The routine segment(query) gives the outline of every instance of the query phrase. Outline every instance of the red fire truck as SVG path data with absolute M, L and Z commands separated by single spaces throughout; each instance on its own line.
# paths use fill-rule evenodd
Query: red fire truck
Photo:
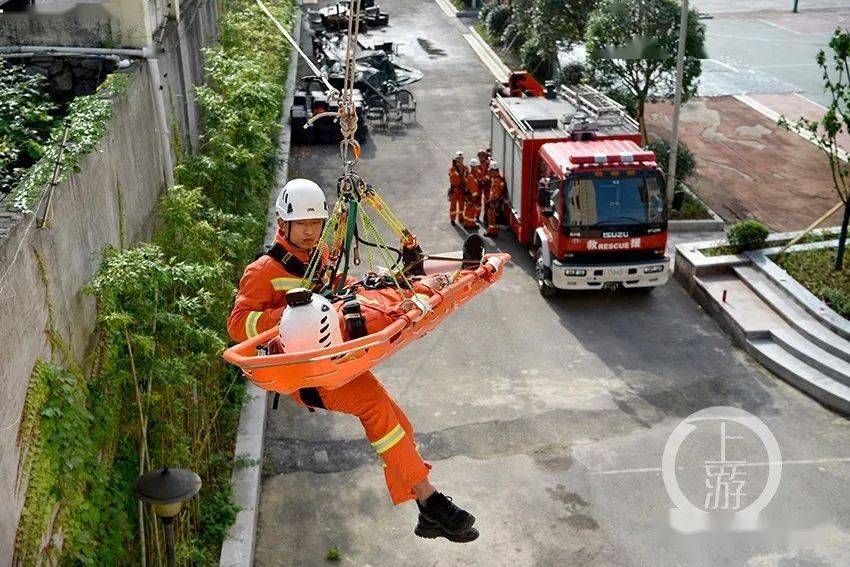
M 505 216 L 519 242 L 531 246 L 536 260 L 536 276 L 540 293 L 548 297 L 560 290 L 631 288 L 649 291 L 667 281 L 670 271 L 670 258 L 666 255 L 668 204 L 664 174 L 652 151 L 644 151 L 638 123 L 627 114 L 623 106 L 589 86 L 556 87 L 552 82 L 542 86 L 526 72 L 512 73 L 507 83 L 497 85 L 491 104 L 491 157 L 501 164 L 507 187 Z M 681 197 L 677 195 L 673 206 L 677 206 Z

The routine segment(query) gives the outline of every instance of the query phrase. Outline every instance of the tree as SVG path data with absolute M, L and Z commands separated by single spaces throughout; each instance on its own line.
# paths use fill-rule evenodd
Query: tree
M 585 37 L 588 54 L 589 74 L 598 86 L 618 92 L 622 98 L 632 99 L 643 137 L 647 139 L 644 111 L 647 100 L 653 97 L 672 98 L 675 88 L 676 55 L 682 6 L 675 0 L 602 0 L 591 14 Z M 699 21 L 697 12 L 689 10 L 682 91 L 683 102 L 695 94 L 701 69 L 700 58 L 704 58 L 704 42 L 705 28 Z
M 848 180 L 850 173 L 846 155 L 839 146 L 838 137 L 842 132 L 850 134 L 850 60 L 850 32 L 843 31 L 839 28 L 835 31 L 828 45 L 833 50 L 831 66 L 827 61 L 825 50 L 820 50 L 817 56 L 817 62 L 823 71 L 824 90 L 830 94 L 832 100 L 821 119 L 817 121 L 801 118 L 795 123 L 789 123 L 783 115 L 780 119 L 780 124 L 791 130 L 807 133 L 821 151 L 827 156 L 835 190 L 844 207 L 844 211 L 835 265 L 837 272 L 842 269 L 850 216 L 850 186 Z M 834 79 L 829 75 L 830 66 L 836 74 Z

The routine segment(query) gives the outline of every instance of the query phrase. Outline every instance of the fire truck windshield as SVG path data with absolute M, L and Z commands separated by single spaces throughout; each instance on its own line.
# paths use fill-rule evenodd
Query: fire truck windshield
M 609 175 L 602 177 L 578 177 L 568 181 L 568 191 L 565 201 L 565 225 L 573 227 L 584 226 L 609 226 L 618 225 L 629 226 L 661 223 L 664 217 L 664 203 L 663 186 L 658 175 L 615 177 Z

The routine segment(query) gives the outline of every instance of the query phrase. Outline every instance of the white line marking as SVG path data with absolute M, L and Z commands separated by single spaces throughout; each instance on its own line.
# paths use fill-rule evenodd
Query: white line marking
M 829 458 L 801 460 L 784 460 L 778 463 L 783 466 L 790 465 L 812 465 L 838 463 L 850 463 L 850 457 L 844 458 Z M 636 474 L 650 472 L 660 472 L 663 470 L 659 467 L 647 467 L 645 468 L 639 468 L 597 471 L 590 472 L 595 475 Z M 761 467 L 768 466 L 776 463 L 768 462 L 756 462 L 752 463 L 745 463 L 737 466 L 746 467 Z
M 456 9 L 446 0 L 435 0 L 435 1 L 444 13 L 450 18 L 456 18 Z
M 796 31 L 775 23 L 762 19 L 756 20 L 769 26 L 777 28 L 785 31 L 799 36 L 804 34 L 800 32 Z
M 713 33 L 706 33 L 706 36 L 709 36 L 724 39 L 732 39 L 746 41 L 750 41 L 768 43 L 776 43 L 777 39 L 757 38 L 749 36 L 742 36 Z M 784 44 L 795 44 L 814 45 L 823 46 L 823 40 L 804 41 L 806 40 L 782 40 Z
M 784 64 L 770 65 L 758 66 L 752 67 L 755 69 L 767 69 L 782 68 L 805 67 L 809 67 L 818 66 L 817 63 L 799 63 L 795 64 Z
M 816 106 L 822 110 L 826 112 L 827 108 L 820 104 L 798 93 L 793 93 L 793 94 L 807 102 L 812 104 Z
M 735 99 L 755 110 L 775 123 L 779 120 L 780 114 L 776 112 L 759 102 L 746 95 L 734 95 Z
M 734 72 L 740 72 L 738 71 L 740 70 L 733 66 L 718 60 L 714 59 L 708 59 L 708 61 L 710 61 L 728 69 Z

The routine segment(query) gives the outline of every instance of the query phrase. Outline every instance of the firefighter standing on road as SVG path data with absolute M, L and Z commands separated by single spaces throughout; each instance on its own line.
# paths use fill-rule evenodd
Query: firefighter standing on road
M 477 220 L 481 210 L 481 195 L 478 183 L 478 172 L 480 165 L 478 158 L 471 158 L 470 163 L 470 168 L 467 172 L 466 179 L 466 188 L 465 203 L 463 219 L 463 226 L 468 230 L 478 230 Z
M 386 482 L 393 504 L 416 499 L 420 512 L 415 534 L 428 539 L 442 537 L 455 542 L 467 542 L 478 538 L 478 533 L 472 526 L 475 520 L 472 515 L 454 505 L 449 498 L 436 490 L 429 480 L 430 465 L 424 462 L 415 446 L 413 429 L 406 416 L 371 372 L 366 372 L 339 388 L 331 390 L 313 387 L 302 388 L 290 395 L 297 403 L 311 408 L 319 408 L 353 415 L 359 418 L 374 449 L 383 462 Z M 278 230 L 274 246 L 245 269 L 232 312 L 228 320 L 228 332 L 234 341 L 243 341 L 277 325 L 287 305 L 286 292 L 301 287 L 311 257 L 317 246 L 323 246 L 323 254 L 318 271 L 328 262 L 328 249 L 320 242 L 324 226 L 329 216 L 327 204 L 322 189 L 314 182 L 304 179 L 294 179 L 285 185 L 277 200 Z
M 479 212 L 483 207 L 486 212 L 486 204 L 489 199 L 490 183 L 489 171 L 490 159 L 490 153 L 486 150 L 483 149 L 478 152 L 479 167 L 474 168 L 479 191 L 481 195 L 481 203 L 479 208 Z
M 486 203 L 487 236 L 495 236 L 499 233 L 496 224 L 498 215 L 505 195 L 505 182 L 499 170 L 499 163 L 495 161 L 491 161 L 489 167 L 489 194 Z
M 450 221 L 453 226 L 458 222 L 462 220 L 465 204 L 465 187 L 468 168 L 463 163 L 464 157 L 462 152 L 458 151 L 452 161 L 449 171 L 449 175 L 450 187 L 448 192 L 450 212 Z

